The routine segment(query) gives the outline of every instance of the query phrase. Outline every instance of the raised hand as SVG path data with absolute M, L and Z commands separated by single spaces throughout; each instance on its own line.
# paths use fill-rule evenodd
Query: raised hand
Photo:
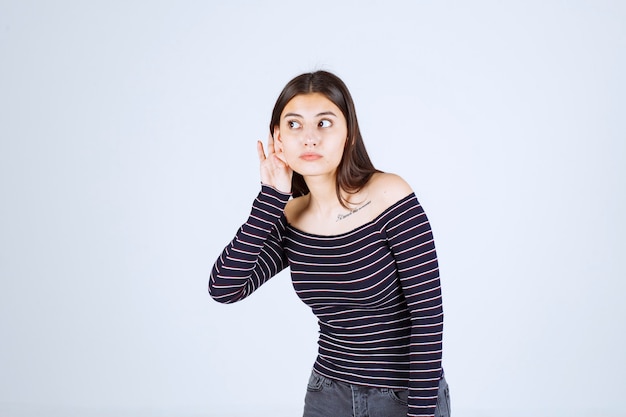
M 292 171 L 284 159 L 282 152 L 277 153 L 275 148 L 273 135 L 268 135 L 267 152 L 267 157 L 261 141 L 257 141 L 257 148 L 260 164 L 260 172 L 262 184 L 268 185 L 273 187 L 280 191 L 287 193 L 291 192 Z

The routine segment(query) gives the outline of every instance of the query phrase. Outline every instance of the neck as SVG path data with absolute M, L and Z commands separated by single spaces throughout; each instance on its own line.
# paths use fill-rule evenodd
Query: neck
M 338 212 L 336 210 L 343 209 L 336 193 L 336 180 L 333 175 L 333 178 L 311 177 L 304 178 L 309 189 L 309 206 L 321 215 Z

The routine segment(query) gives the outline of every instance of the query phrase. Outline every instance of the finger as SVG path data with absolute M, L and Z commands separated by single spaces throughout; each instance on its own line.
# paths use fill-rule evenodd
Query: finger
M 276 161 L 279 161 L 279 165 L 281 165 L 284 167 L 288 167 L 287 161 L 284 159 L 284 155 L 281 151 L 281 153 L 276 153 L 273 155 Z
M 266 158 L 262 143 L 259 139 L 257 142 L 257 150 L 259 159 L 261 162 L 265 160 Z
M 270 133 L 268 136 L 268 154 L 275 153 L 274 139 L 272 134 Z

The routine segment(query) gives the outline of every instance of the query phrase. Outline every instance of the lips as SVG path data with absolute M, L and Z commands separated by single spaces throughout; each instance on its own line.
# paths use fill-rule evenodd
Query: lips
M 317 153 L 309 152 L 307 152 L 300 155 L 300 159 L 307 161 L 314 161 L 319 159 L 323 156 Z

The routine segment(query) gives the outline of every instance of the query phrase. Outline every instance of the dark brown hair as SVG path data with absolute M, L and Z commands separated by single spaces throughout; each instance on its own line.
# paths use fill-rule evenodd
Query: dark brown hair
M 302 94 L 321 93 L 338 107 L 342 112 L 347 122 L 348 135 L 342 158 L 337 170 L 336 179 L 336 190 L 339 201 L 344 207 L 348 207 L 341 192 L 356 193 L 363 187 L 375 172 L 379 172 L 372 163 L 367 153 L 358 124 L 354 102 L 348 89 L 342 80 L 335 75 L 326 71 L 318 71 L 300 75 L 289 81 L 280 94 L 276 102 L 271 116 L 270 131 L 273 135 L 274 130 L 280 123 L 280 117 L 287 103 L 296 96 Z M 292 193 L 294 197 L 308 194 L 309 190 L 302 176 L 294 171 L 292 181 Z

